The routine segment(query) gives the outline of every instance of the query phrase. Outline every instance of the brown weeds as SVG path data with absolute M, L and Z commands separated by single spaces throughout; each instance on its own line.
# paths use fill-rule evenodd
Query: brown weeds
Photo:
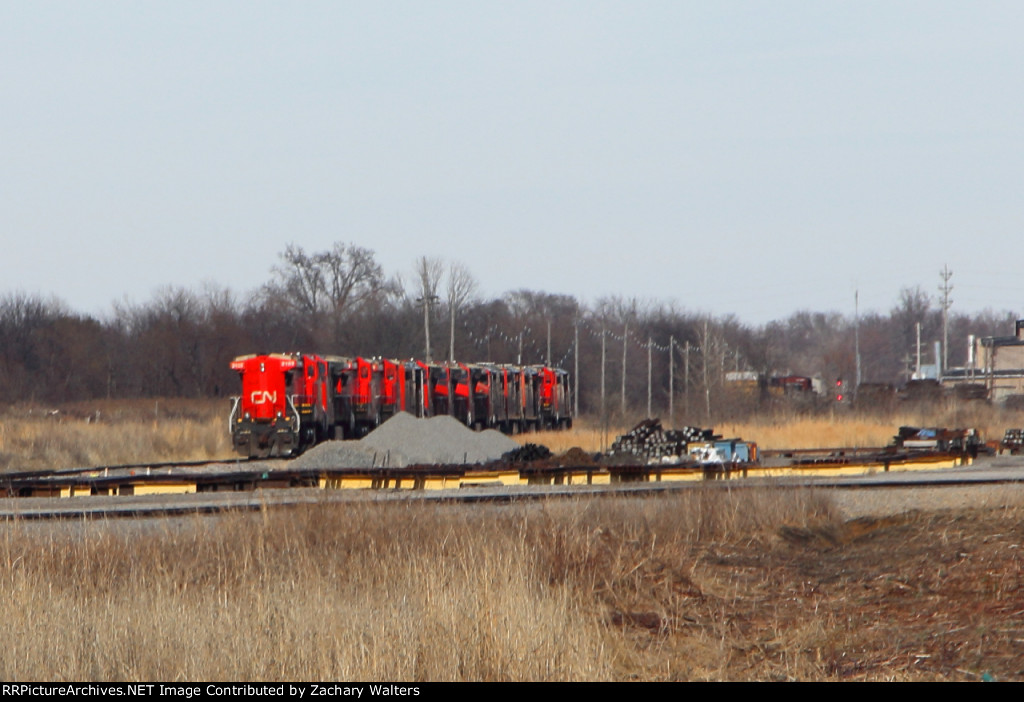
M 857 412 L 846 406 L 838 406 L 832 411 L 811 415 L 779 411 L 770 412 L 741 421 L 711 422 L 716 434 L 728 437 L 737 437 L 757 443 L 761 449 L 850 448 L 882 447 L 889 444 L 900 426 L 971 428 L 980 429 L 985 440 L 1000 440 L 1007 427 L 1024 427 L 1024 413 L 980 403 L 951 402 L 922 406 L 908 404 L 893 412 Z M 578 446 L 588 452 L 607 450 L 616 438 L 633 426 L 613 425 L 604 430 L 591 419 L 578 420 L 571 431 L 527 433 L 515 437 L 520 441 L 544 444 L 557 454 Z M 691 423 L 682 418 L 676 424 L 681 426 Z M 667 421 L 662 421 L 664 428 L 672 428 Z
M 466 510 L 448 506 L 324 506 L 159 522 L 91 522 L 59 525 L 9 524 L 0 543 L 0 586 L 8 646 L 0 658 L 0 677 L 7 679 L 132 679 L 593 680 L 656 676 L 642 639 L 675 633 L 706 613 L 692 549 L 701 539 L 760 533 L 780 519 L 805 523 L 827 514 L 828 506 L 809 493 L 696 492 L 692 496 L 652 501 L 615 500 Z
M 53 409 L 17 406 L 7 408 L 0 417 L 0 471 L 39 470 L 148 462 L 203 460 L 231 457 L 231 446 L 227 428 L 228 406 L 225 401 L 165 400 L 139 400 L 135 401 L 101 401 L 71 405 Z
M 915 513 L 843 523 L 822 493 L 803 490 L 710 486 L 658 499 L 602 498 L 511 506 L 396 504 L 317 505 L 244 514 L 135 522 L 9 523 L 0 536 L 0 587 L 6 636 L 0 666 L 3 679 L 161 680 L 655 680 L 1020 679 L 1024 665 L 1024 597 L 1020 507 L 956 512 Z

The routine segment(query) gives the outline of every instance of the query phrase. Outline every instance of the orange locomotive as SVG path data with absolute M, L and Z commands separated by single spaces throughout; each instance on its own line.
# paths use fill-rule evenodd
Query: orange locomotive
M 236 452 L 247 457 L 291 456 L 325 439 L 353 439 L 364 435 L 400 411 L 419 417 L 450 415 L 474 429 L 496 428 L 509 434 L 538 429 L 556 429 L 572 427 L 569 375 L 565 370 L 538 365 L 526 366 L 485 363 L 432 363 L 374 358 L 323 356 L 295 352 L 290 353 L 238 356 L 230 364 L 241 376 L 242 394 L 234 399 L 229 424 Z

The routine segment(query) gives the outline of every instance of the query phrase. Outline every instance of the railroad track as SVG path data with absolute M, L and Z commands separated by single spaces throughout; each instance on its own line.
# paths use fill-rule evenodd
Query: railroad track
M 10 471 L 0 474 L 0 484 L 6 484 L 14 481 L 44 477 L 89 475 L 99 472 L 121 471 L 126 472 L 148 470 L 168 470 L 182 468 L 191 468 L 232 463 L 246 463 L 254 459 L 239 458 L 229 460 L 217 459 L 194 461 L 151 462 L 127 464 L 106 464 L 97 466 L 25 471 Z
M 229 460 L 181 461 L 107 465 L 49 470 L 13 471 L 0 474 L 0 494 L 9 497 L 67 497 L 134 494 L 137 486 L 142 494 L 149 492 L 171 492 L 188 491 L 188 486 L 216 484 L 230 476 L 237 476 L 241 481 L 247 476 L 259 476 L 286 463 L 283 459 L 257 461 L 241 458 Z
M 668 482 L 759 477 L 834 475 L 955 467 L 971 461 L 966 455 L 923 451 L 898 453 L 884 449 L 850 450 L 825 449 L 812 454 L 804 452 L 768 456 L 763 463 L 699 463 L 691 458 L 674 463 L 561 465 L 542 462 L 521 464 L 499 462 L 483 465 L 416 465 L 405 467 L 302 467 L 292 460 L 280 459 L 123 464 L 45 471 L 19 471 L 0 475 L 0 493 L 8 497 L 57 497 L 134 496 L 154 494 L 252 491 L 256 489 L 307 487 L 436 490 L 484 486 L 545 485 L 594 485 L 645 482 Z
M 879 472 L 854 476 L 835 470 L 830 476 L 806 471 L 781 474 L 766 470 L 752 476 L 752 468 L 745 471 L 746 479 L 736 480 L 741 472 L 669 475 L 663 468 L 655 472 L 648 466 L 621 466 L 616 474 L 595 466 L 526 471 L 497 471 L 479 467 L 451 466 L 377 470 L 358 469 L 314 470 L 267 469 L 263 464 L 287 461 L 255 462 L 259 466 L 246 470 L 254 463 L 240 462 L 239 469 L 226 474 L 218 470 L 202 473 L 195 469 L 221 466 L 215 462 L 198 462 L 185 467 L 193 472 L 176 472 L 175 490 L 142 491 L 141 486 L 168 483 L 166 476 L 152 474 L 153 465 L 106 467 L 107 476 L 89 475 L 105 469 L 91 469 L 17 474 L 35 481 L 48 477 L 54 480 L 90 478 L 95 491 L 90 498 L 77 497 L 72 488 L 64 498 L 54 495 L 54 482 L 42 484 L 47 495 L 0 498 L 0 518 L 34 519 L 132 517 L 209 513 L 233 510 L 259 510 L 277 506 L 358 501 L 435 500 L 454 502 L 492 502 L 614 495 L 651 496 L 690 488 L 702 484 L 733 489 L 769 485 L 812 486 L 824 488 L 900 488 L 1017 483 L 1024 485 L 1024 457 L 985 458 L 972 466 L 934 468 L 938 463 L 916 470 Z M 132 490 L 124 490 L 125 476 L 109 474 L 112 468 L 134 474 L 141 482 L 131 484 Z M 514 474 L 521 482 L 501 482 L 500 477 Z M 448 481 L 448 485 L 427 485 L 429 468 L 429 481 Z M 162 469 L 170 471 L 182 464 L 164 464 Z M 376 489 L 330 489 L 362 486 Z M 151 469 L 148 476 L 139 473 L 145 466 Z

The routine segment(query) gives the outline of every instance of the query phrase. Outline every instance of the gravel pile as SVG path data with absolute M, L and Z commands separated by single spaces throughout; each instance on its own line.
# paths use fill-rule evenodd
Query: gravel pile
M 475 432 L 448 415 L 421 420 L 403 412 L 396 415 L 359 441 L 331 441 L 320 444 L 296 459 L 296 468 L 373 467 L 402 467 L 418 464 L 447 464 L 484 463 L 498 459 L 505 453 L 519 447 L 518 443 L 494 430 Z
M 343 467 L 362 468 L 381 466 L 385 456 L 376 456 L 374 451 L 362 445 L 360 441 L 328 441 L 318 445 L 307 451 L 294 460 L 292 466 L 298 469 L 322 469 Z

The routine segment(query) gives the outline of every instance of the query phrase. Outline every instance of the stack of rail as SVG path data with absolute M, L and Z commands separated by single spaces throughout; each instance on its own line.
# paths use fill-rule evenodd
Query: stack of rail
M 629 457 L 644 463 L 675 457 L 687 457 L 688 445 L 694 442 L 709 442 L 721 438 L 713 433 L 713 429 L 704 429 L 696 427 L 684 427 L 678 430 L 664 430 L 658 418 L 652 418 L 641 422 L 628 432 L 620 436 L 613 442 L 609 456 L 616 458 Z
M 1010 428 L 1005 431 L 1004 437 L 999 449 L 1008 451 L 1014 455 L 1019 454 L 1024 448 L 1024 429 L 1016 428 Z

